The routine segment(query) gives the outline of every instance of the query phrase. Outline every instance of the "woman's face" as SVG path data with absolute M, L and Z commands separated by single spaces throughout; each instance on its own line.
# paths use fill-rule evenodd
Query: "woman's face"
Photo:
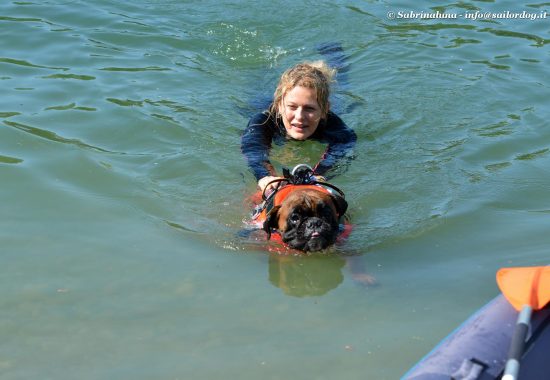
M 322 112 L 317 100 L 317 96 L 315 90 L 300 86 L 296 86 L 285 94 L 279 106 L 279 113 L 281 114 L 287 134 L 292 138 L 298 140 L 304 140 L 311 136 L 317 128 L 321 119 Z

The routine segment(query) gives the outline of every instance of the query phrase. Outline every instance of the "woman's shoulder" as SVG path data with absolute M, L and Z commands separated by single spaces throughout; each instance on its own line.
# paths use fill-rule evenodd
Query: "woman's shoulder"
M 249 121 L 249 125 L 258 125 L 265 124 L 269 122 L 273 122 L 272 118 L 269 112 L 270 111 L 265 110 L 267 111 L 260 112 L 252 116 Z
M 331 111 L 329 111 L 326 118 L 324 125 L 326 131 L 344 131 L 353 132 L 352 128 L 346 125 L 346 124 L 338 115 Z
M 335 125 L 341 126 L 345 126 L 347 127 L 344 121 L 335 113 L 331 111 L 330 110 L 327 114 L 327 119 L 326 124 L 330 126 Z
M 272 115 L 268 111 L 264 111 L 256 114 L 251 117 L 245 130 L 244 131 L 244 136 L 250 136 L 251 138 L 255 138 L 266 139 L 270 140 L 276 135 L 281 134 L 278 124 L 274 119 Z
M 319 132 L 320 132 L 323 137 L 329 141 L 338 142 L 343 142 L 352 141 L 356 139 L 356 135 L 352 128 L 348 127 L 346 124 L 338 115 L 331 111 L 329 111 L 323 126 Z

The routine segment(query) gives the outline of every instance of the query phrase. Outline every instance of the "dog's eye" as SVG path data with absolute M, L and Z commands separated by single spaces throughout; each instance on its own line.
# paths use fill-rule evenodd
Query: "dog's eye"
M 299 222 L 300 221 L 300 217 L 299 214 L 295 213 L 294 213 L 292 214 L 291 214 L 289 219 L 290 221 L 291 222 L 295 224 Z
M 332 210 L 329 206 L 325 205 L 321 206 L 318 209 L 319 214 L 327 218 L 331 217 L 333 215 L 333 211 Z

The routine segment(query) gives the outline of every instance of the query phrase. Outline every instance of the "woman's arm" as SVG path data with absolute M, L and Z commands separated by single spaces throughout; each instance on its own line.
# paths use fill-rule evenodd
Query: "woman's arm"
M 241 138 L 241 150 L 247 161 L 249 167 L 258 181 L 267 176 L 276 176 L 275 170 L 269 160 L 269 153 L 271 148 L 271 144 L 274 132 L 272 122 L 266 113 L 260 113 L 251 118 Z

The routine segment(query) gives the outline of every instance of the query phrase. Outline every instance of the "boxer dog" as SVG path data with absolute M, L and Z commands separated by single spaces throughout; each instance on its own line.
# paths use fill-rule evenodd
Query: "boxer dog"
M 347 209 L 347 203 L 343 197 L 331 193 L 322 186 L 314 185 L 288 185 L 280 191 L 288 189 L 285 197 L 267 213 L 262 227 L 270 239 L 272 229 L 278 231 L 283 241 L 292 248 L 304 251 L 317 251 L 322 250 L 335 243 L 340 231 L 340 219 Z
M 274 231 L 280 235 L 282 241 L 291 248 L 303 251 L 317 251 L 322 250 L 335 243 L 340 232 L 340 221 L 347 209 L 347 203 L 344 198 L 344 194 L 336 187 L 325 182 L 318 182 L 309 166 L 301 164 L 297 166 L 291 174 L 286 170 L 284 179 L 276 180 L 281 182 L 274 193 L 267 197 L 263 196 L 265 202 L 261 205 L 254 219 L 261 224 L 269 239 Z

